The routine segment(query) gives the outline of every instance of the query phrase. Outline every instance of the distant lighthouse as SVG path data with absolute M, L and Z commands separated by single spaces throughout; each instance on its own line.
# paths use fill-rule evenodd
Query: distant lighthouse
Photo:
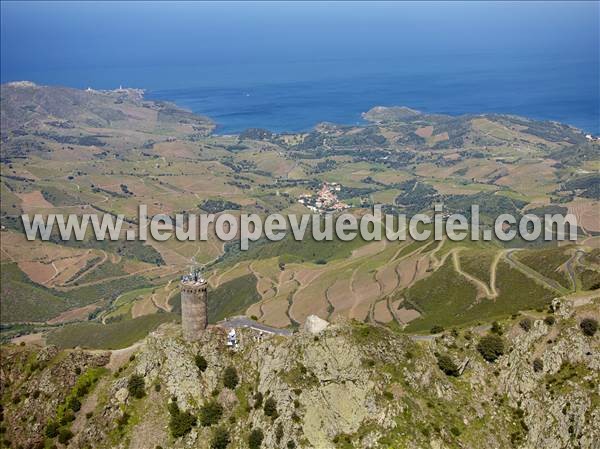
M 201 276 L 197 269 L 193 269 L 189 274 L 182 277 L 181 284 L 181 302 L 183 337 L 188 341 L 195 341 L 199 339 L 206 328 L 208 323 L 207 288 L 207 283 Z

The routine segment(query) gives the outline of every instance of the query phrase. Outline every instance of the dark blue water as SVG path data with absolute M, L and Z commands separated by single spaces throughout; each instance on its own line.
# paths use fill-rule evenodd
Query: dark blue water
M 267 3 L 258 5 L 224 4 L 88 4 L 2 3 L 2 82 L 25 79 L 44 84 L 57 84 L 77 87 L 114 88 L 119 85 L 146 88 L 150 98 L 169 100 L 215 119 L 221 133 L 234 133 L 249 127 L 262 127 L 277 131 L 303 131 L 322 121 L 353 124 L 361 121 L 360 114 L 376 105 L 404 105 L 427 112 L 455 114 L 492 112 L 509 113 L 563 122 L 600 134 L 599 3 L 479 3 L 285 4 Z

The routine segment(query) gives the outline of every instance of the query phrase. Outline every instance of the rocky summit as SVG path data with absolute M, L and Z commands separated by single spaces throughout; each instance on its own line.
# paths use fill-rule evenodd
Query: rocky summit
M 450 448 L 595 449 L 600 441 L 600 343 L 598 335 L 588 335 L 581 329 L 581 318 L 598 310 L 594 303 L 575 310 L 568 304 L 554 303 L 553 313 L 544 319 L 519 316 L 494 326 L 490 332 L 477 328 L 445 331 L 439 336 L 412 338 L 385 327 L 341 319 L 315 334 L 300 331 L 289 337 L 257 335 L 252 329 L 241 329 L 237 346 L 227 346 L 227 331 L 217 326 L 209 327 L 198 342 L 185 343 L 178 324 L 165 323 L 142 341 L 124 350 L 106 351 L 41 349 L 31 345 L 3 345 L 1 374 L 3 447 L 133 448 L 257 448 Z M 488 339 L 502 344 L 495 357 L 485 350 Z

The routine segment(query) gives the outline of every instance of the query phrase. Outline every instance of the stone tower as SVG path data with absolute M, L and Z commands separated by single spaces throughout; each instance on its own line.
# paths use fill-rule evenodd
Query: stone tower
M 199 275 L 198 271 L 193 270 L 189 275 L 183 276 L 181 283 L 181 300 L 182 320 L 183 336 L 188 341 L 194 341 L 199 339 L 202 333 L 206 329 L 208 322 L 207 291 L 207 282 Z

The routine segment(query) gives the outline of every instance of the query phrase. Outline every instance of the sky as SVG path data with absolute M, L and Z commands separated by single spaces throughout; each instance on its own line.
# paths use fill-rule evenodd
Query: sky
M 77 69 L 172 66 L 203 64 L 230 64 L 335 60 L 380 61 L 397 57 L 433 57 L 454 54 L 515 52 L 524 55 L 543 52 L 550 54 L 569 52 L 578 55 L 589 55 L 590 60 L 598 61 L 598 2 L 556 2 L 494 3 L 466 2 L 378 3 L 175 3 L 134 3 L 18 2 L 2 1 L 1 19 L 2 81 L 29 78 L 54 70 Z

